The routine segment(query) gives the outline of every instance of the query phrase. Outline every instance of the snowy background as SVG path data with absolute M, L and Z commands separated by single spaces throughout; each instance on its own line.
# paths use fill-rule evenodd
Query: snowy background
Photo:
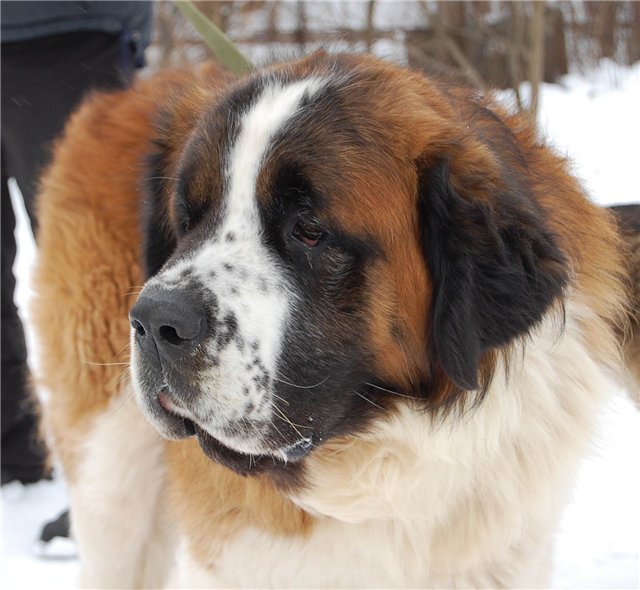
M 602 435 L 594 450 L 594 454 L 583 467 L 572 502 L 561 523 L 558 533 L 553 588 L 638 588 L 640 584 L 640 414 L 626 398 L 625 393 L 612 384 L 615 397 L 603 418 Z M 569 155 L 574 163 L 574 171 L 582 180 L 593 199 L 602 205 L 629 202 L 640 202 L 640 184 L 637 179 L 640 170 L 640 67 L 622 68 L 606 62 L 588 75 L 568 75 L 559 84 L 543 86 L 540 120 L 545 134 L 561 153 Z M 1 585 L 3 589 L 72 588 L 75 584 L 79 564 L 75 558 L 53 560 L 39 557 L 37 541 L 42 524 L 58 515 L 68 505 L 64 481 L 58 477 L 53 481 L 25 487 L 15 483 L 2 487 L 2 520 Z M 18 236 L 20 249 L 16 269 L 19 280 L 17 299 L 23 310 L 29 296 L 29 272 L 35 253 L 32 239 L 22 214 L 19 219 Z

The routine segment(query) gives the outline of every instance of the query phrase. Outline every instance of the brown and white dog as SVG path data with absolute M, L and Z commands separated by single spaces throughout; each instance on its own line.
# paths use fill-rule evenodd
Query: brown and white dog
M 123 92 L 95 95 L 73 116 L 42 184 L 34 317 L 42 346 L 41 383 L 51 392 L 45 420 L 70 484 L 73 528 L 82 554 L 82 583 L 90 586 L 325 587 L 541 587 L 548 584 L 553 533 L 610 387 L 608 378 L 620 368 L 618 333 L 626 309 L 623 254 L 614 217 L 589 202 L 563 160 L 546 147 L 524 120 L 465 87 L 363 56 L 320 54 L 274 67 L 238 81 L 215 69 L 162 74 Z

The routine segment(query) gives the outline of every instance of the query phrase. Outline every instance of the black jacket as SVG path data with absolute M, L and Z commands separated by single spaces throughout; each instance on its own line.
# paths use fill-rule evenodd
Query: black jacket
M 3 44 L 80 31 L 98 31 L 122 36 L 124 40 L 135 44 L 137 61 L 142 62 L 144 49 L 149 43 L 151 38 L 153 1 L 55 1 L 51 0 L 37 1 L 1 1 L 0 6 L 1 40 Z

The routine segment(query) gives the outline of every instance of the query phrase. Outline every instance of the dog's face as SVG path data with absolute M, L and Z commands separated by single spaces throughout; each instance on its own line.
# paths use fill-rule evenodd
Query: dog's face
M 163 435 L 178 438 L 196 434 L 206 454 L 241 473 L 291 469 L 326 439 L 359 431 L 398 401 L 408 404 L 407 396 L 444 404 L 462 391 L 482 387 L 492 352 L 527 331 L 559 295 L 566 280 L 564 259 L 528 192 L 525 177 L 505 174 L 492 146 L 472 135 L 438 88 L 428 86 L 420 77 L 366 58 L 318 56 L 257 75 L 210 102 L 202 92 L 185 116 L 185 99 L 166 115 L 161 148 L 152 161 L 151 177 L 160 179 L 147 195 L 145 219 L 145 260 L 150 277 L 132 312 L 132 371 L 140 404 Z M 503 129 L 494 143 L 513 141 Z M 487 126 L 497 122 L 485 114 Z

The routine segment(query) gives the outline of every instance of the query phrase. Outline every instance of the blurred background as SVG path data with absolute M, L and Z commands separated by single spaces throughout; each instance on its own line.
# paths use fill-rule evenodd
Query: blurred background
M 303 0 L 223 0 L 193 2 L 197 7 L 234 41 L 254 63 L 259 64 L 305 53 L 322 46 L 337 50 L 367 52 L 418 68 L 427 64 L 452 68 L 471 84 L 479 88 L 494 87 L 513 90 L 518 109 L 537 111 L 539 87 L 542 82 L 558 82 L 564 74 L 590 71 L 604 58 L 622 65 L 630 65 L 640 60 L 640 1 L 564 1 L 560 2 L 504 1 L 367 0 L 351 1 Z M 203 41 L 170 0 L 155 1 L 154 40 L 146 55 L 152 69 L 204 60 L 209 54 Z M 521 85 L 529 81 L 530 92 L 523 98 Z

